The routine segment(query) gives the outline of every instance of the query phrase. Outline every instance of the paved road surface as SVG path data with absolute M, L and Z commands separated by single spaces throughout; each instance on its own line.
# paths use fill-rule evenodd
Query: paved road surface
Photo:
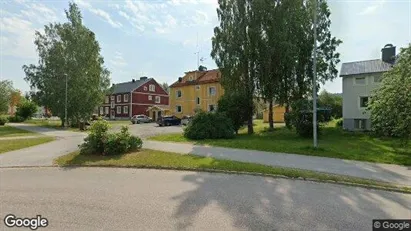
M 223 159 L 227 159 L 245 162 L 257 163 L 266 165 L 288 167 L 345 175 L 385 181 L 398 184 L 411 186 L 411 166 L 403 166 L 387 164 L 382 164 L 347 160 L 331 158 L 299 155 L 282 153 L 274 153 L 251 150 L 225 148 L 196 145 L 185 143 L 162 142 L 152 141 L 144 141 L 143 148 L 180 153 L 189 153 L 201 156 L 206 156 Z
M 129 130 L 131 134 L 138 136 L 142 138 L 146 138 L 152 136 L 169 133 L 179 133 L 183 132 L 183 126 L 173 126 L 161 127 L 159 126 L 155 123 L 146 123 L 144 124 L 132 124 L 128 125 Z M 122 126 L 123 125 L 114 125 L 112 126 L 114 131 L 119 131 Z
M 50 225 L 47 230 L 230 230 L 371 230 L 372 218 L 411 218 L 411 195 L 328 184 L 251 176 L 185 172 L 150 170 L 103 168 L 83 168 L 69 169 L 47 168 L 3 169 L 0 172 L 0 191 L 1 219 L 7 214 L 12 213 L 20 217 L 30 217 L 39 214 L 49 219 Z M 0 230 L 4 229 L 4 225 L 1 221 Z

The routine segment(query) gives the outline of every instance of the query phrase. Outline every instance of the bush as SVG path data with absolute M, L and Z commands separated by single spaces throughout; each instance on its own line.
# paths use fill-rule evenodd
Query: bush
M 5 125 L 8 121 L 8 116 L 4 115 L 0 115 L 0 126 L 1 126 Z
M 17 105 L 16 114 L 16 115 L 21 117 L 22 119 L 23 117 L 23 121 L 28 119 L 30 118 L 37 112 L 38 108 L 38 107 L 34 102 L 26 100 L 22 100 L 24 101 L 22 102 Z
M 221 113 L 198 112 L 194 117 L 187 127 L 185 128 L 184 133 L 184 137 L 195 140 L 206 139 L 211 139 L 234 138 L 234 128 L 231 121 L 225 114 Z
M 13 116 L 9 116 L 8 120 L 10 121 L 8 122 L 17 123 L 24 122 L 24 118 L 20 117 L 22 116 L 15 115 Z
M 337 119 L 335 125 L 336 127 L 341 128 L 343 127 L 343 119 L 341 118 L 339 119 Z
M 142 146 L 142 141 L 140 138 L 130 135 L 126 126 L 122 127 L 121 132 L 117 133 L 107 133 L 110 126 L 108 122 L 104 120 L 97 120 L 92 124 L 90 129 L 90 133 L 84 140 L 85 142 L 79 146 L 80 148 L 80 154 L 84 154 L 87 155 L 91 154 L 100 155 L 117 155 L 122 154 L 133 151 L 138 151 Z
M 247 110 L 243 110 L 249 107 L 253 107 L 253 103 L 252 101 L 248 99 L 248 97 L 243 94 L 237 93 L 233 93 L 229 94 L 227 93 L 222 96 L 218 102 L 218 112 L 223 113 L 230 119 L 234 128 L 236 133 L 237 133 L 239 129 L 243 126 L 250 116 L 248 115 Z M 248 101 L 249 105 L 247 107 L 247 103 Z
M 304 100 L 298 100 L 292 103 L 291 108 L 292 106 L 292 111 L 285 114 L 285 119 L 287 128 L 292 129 L 290 128 L 295 128 L 298 135 L 304 137 L 313 137 L 313 123 L 312 106 L 312 102 L 302 99 Z M 317 134 L 320 135 L 321 131 L 321 125 L 320 127 L 321 122 L 325 122 L 327 117 L 319 111 L 317 114 Z

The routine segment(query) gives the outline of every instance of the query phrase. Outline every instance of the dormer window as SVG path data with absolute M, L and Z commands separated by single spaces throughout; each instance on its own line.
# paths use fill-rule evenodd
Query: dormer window
M 155 85 L 154 84 L 150 84 L 149 87 L 149 91 L 154 92 L 155 92 Z

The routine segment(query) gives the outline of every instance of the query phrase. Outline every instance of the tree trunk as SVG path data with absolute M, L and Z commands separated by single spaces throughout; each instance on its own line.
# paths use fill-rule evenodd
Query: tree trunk
M 248 121 L 248 134 L 253 134 L 254 133 L 253 128 L 253 122 L 252 115 L 251 115 Z
M 269 130 L 272 131 L 274 130 L 273 115 L 273 101 L 271 98 L 269 101 L 269 118 L 268 116 L 269 122 Z

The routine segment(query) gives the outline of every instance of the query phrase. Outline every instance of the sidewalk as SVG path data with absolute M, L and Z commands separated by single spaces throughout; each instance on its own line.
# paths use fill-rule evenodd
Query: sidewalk
M 13 140 L 22 139 L 26 139 L 39 138 L 43 136 L 40 135 L 36 135 L 38 136 L 21 136 L 5 137 L 0 137 L 0 141 L 3 140 Z
M 296 168 L 336 174 L 352 176 L 383 181 L 410 186 L 411 186 L 411 166 L 405 166 L 386 164 L 382 164 L 366 162 L 320 157 L 299 155 L 293 154 L 275 153 L 260 151 L 215 147 L 195 145 L 186 143 L 160 142 L 144 140 L 143 144 L 143 148 L 164 151 L 187 154 L 192 154 L 200 156 L 211 157 L 218 159 L 226 159 L 244 162 L 256 163 L 271 166 Z

